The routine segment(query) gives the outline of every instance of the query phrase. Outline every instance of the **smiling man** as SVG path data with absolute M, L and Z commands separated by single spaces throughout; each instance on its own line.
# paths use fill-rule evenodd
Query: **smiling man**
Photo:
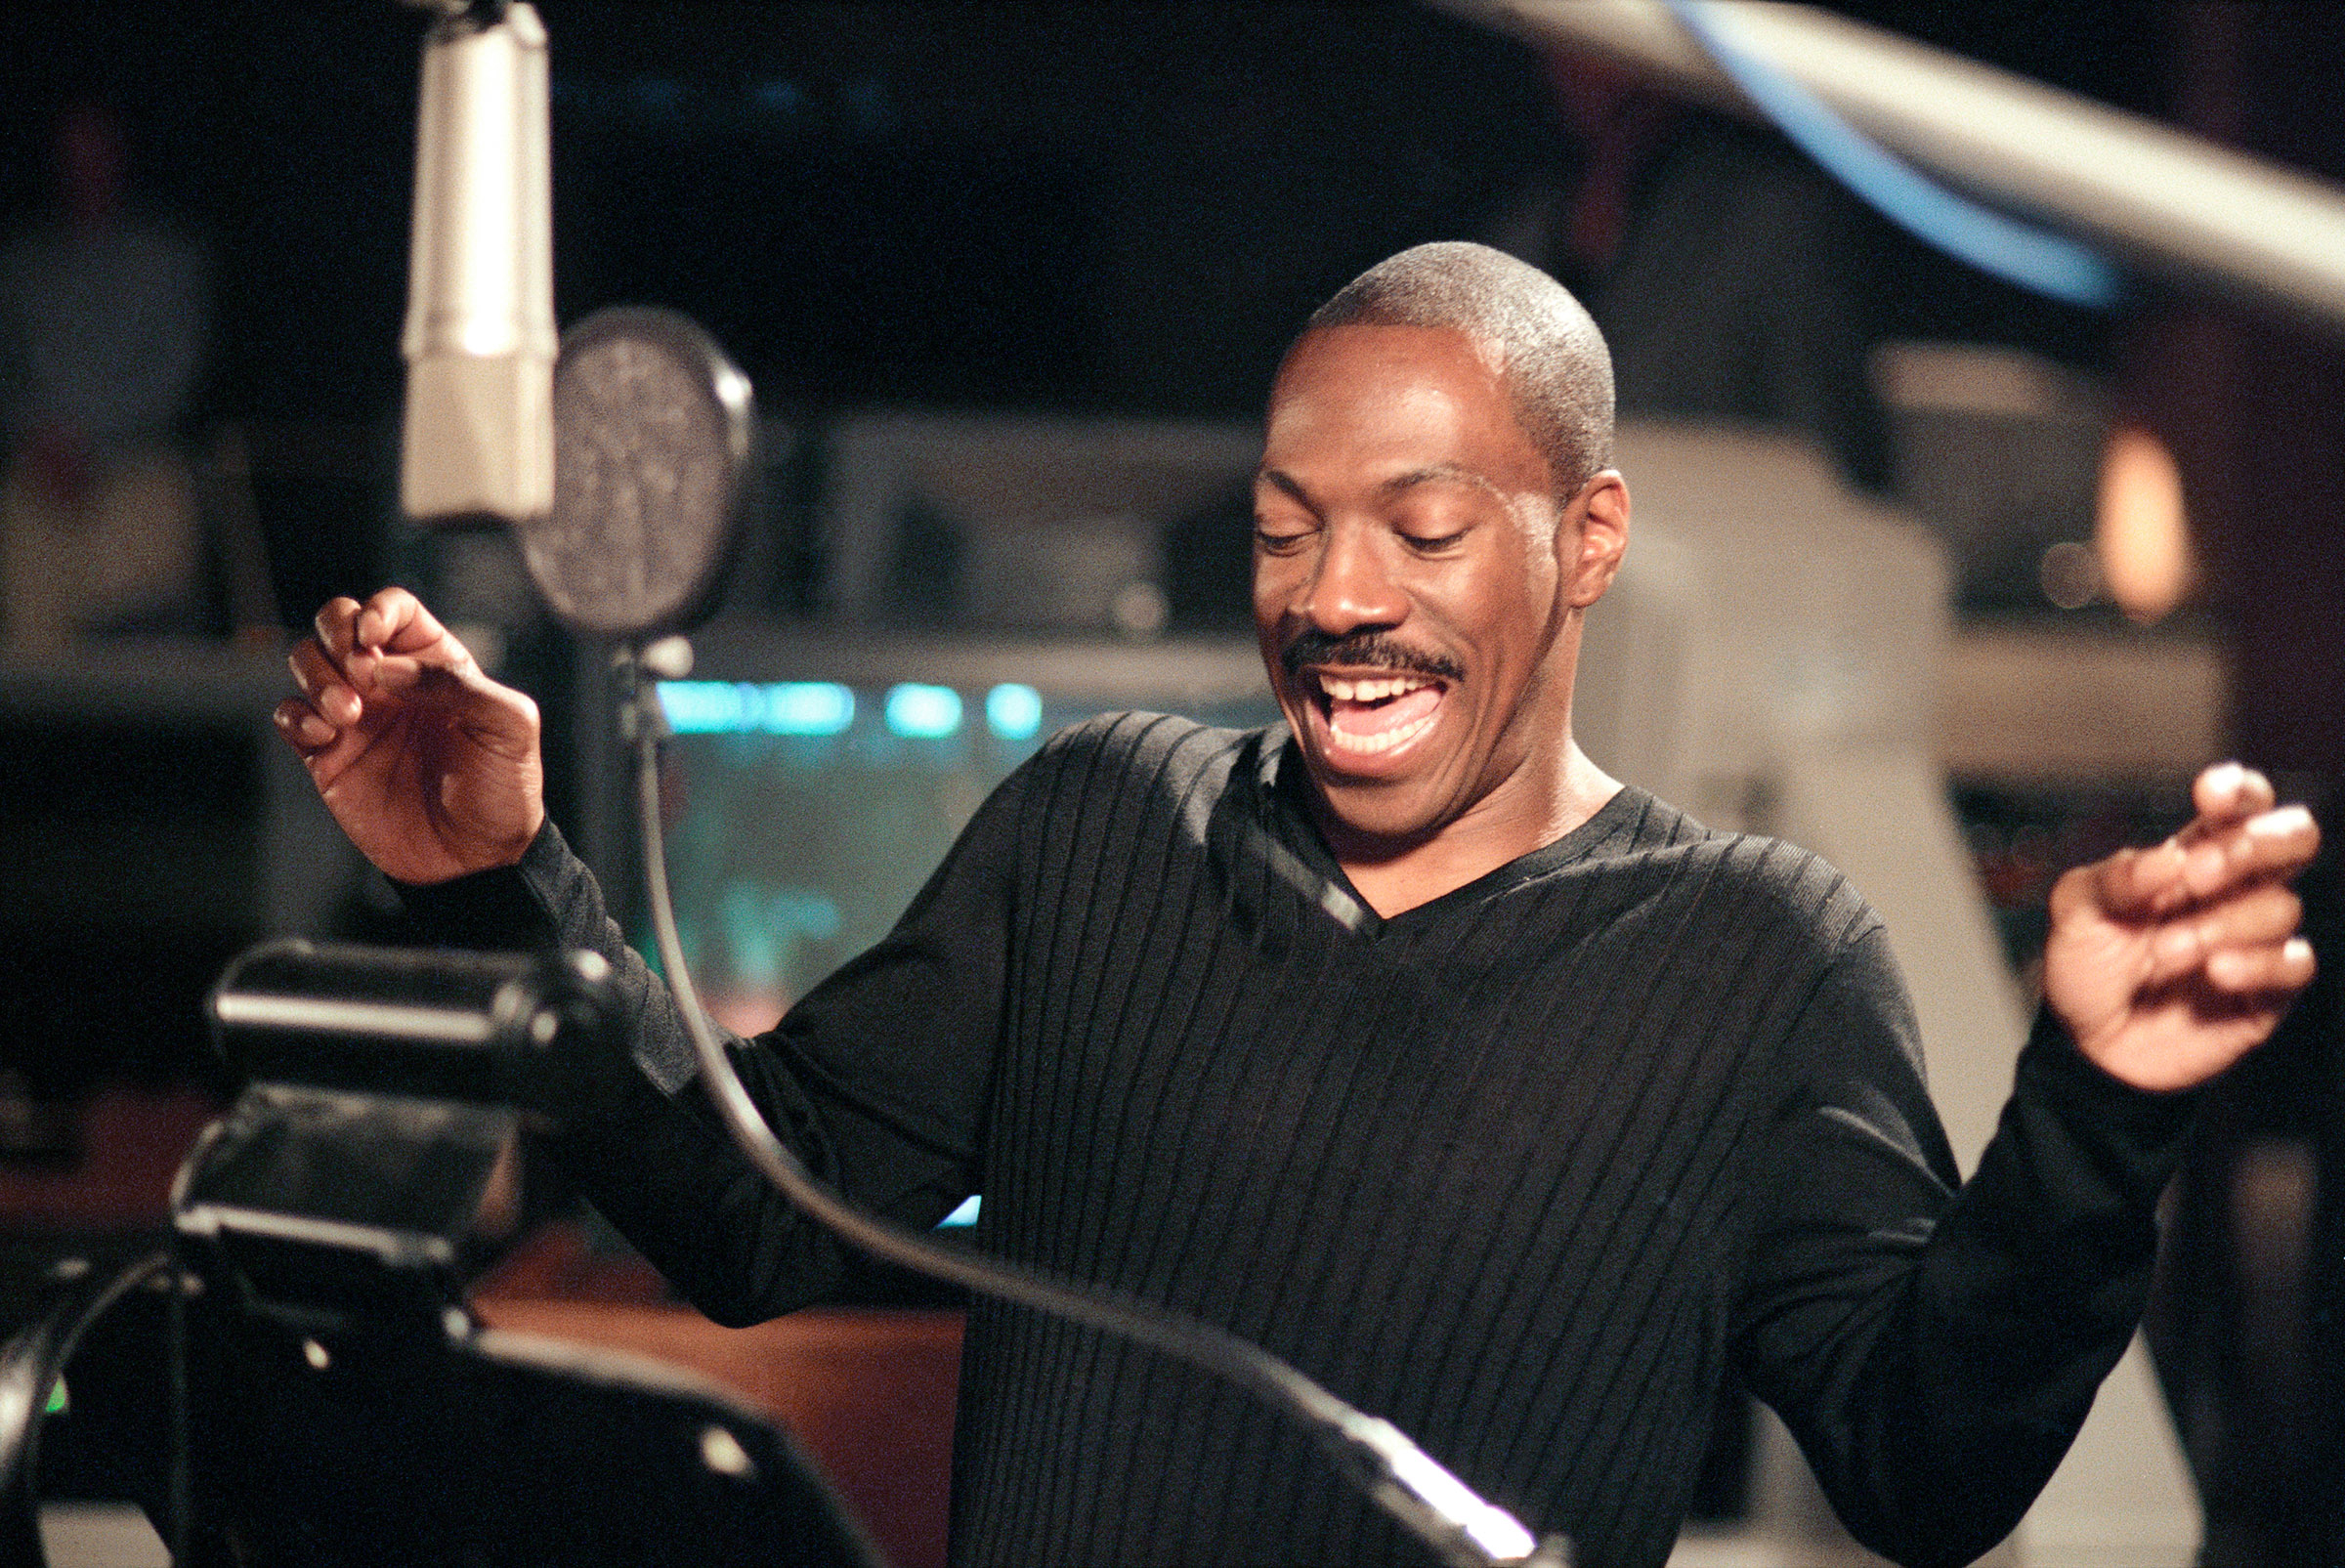
M 1628 490 L 1609 464 L 1610 386 L 1599 335 L 1570 296 L 1537 273 L 1474 246 L 1435 246 L 1409 253 L 1366 275 L 1319 311 L 1282 367 L 1273 395 L 1256 501 L 1255 614 L 1266 664 L 1322 805 L 1318 825 L 1356 887 L 1382 914 L 1416 906 L 1555 840 L 1592 815 L 1617 788 L 1571 741 L 1570 700 L 1583 614 L 1609 586 L 1628 541 Z
M 1600 771 L 1571 741 L 1571 692 L 1582 625 L 1623 558 L 1630 497 L 1609 460 L 1610 390 L 1602 344 L 1574 300 L 1537 272 L 1478 246 L 1437 245 L 1374 268 L 1313 318 L 1278 375 L 1256 497 L 1255 614 L 1286 724 L 1241 734 L 1158 715 L 1111 715 L 1056 737 L 987 802 L 893 933 L 732 1054 L 771 1121 L 833 1185 L 908 1223 L 927 1225 L 981 1189 L 986 1249 L 1166 1304 L 1257 1340 L 1405 1431 L 1539 1533 L 1568 1532 L 1591 1568 L 1663 1563 L 1685 1511 L 1720 1386 L 1734 1377 L 1781 1411 L 1858 1538 L 1909 1564 L 1966 1562 L 2005 1534 L 2053 1469 L 2134 1328 L 2155 1246 L 2152 1208 L 2190 1123 L 2189 1092 L 2261 1039 L 2313 968 L 2285 881 L 2313 853 L 2312 821 L 2234 765 L 2200 777 L 2196 823 L 2171 841 L 2070 873 L 2055 891 L 2041 1011 L 1999 1134 L 1962 1184 L 1924 1087 L 1918 1041 L 1879 919 L 1830 868 L 1789 845 L 1714 831 Z M 624 1093 L 566 1147 L 592 1200 L 705 1311 L 744 1323 L 815 1299 L 837 1276 L 837 1252 L 766 1189 L 703 1110 L 673 1001 L 626 947 L 540 805 L 534 706 L 492 681 L 409 595 L 327 605 L 277 717 L 333 812 L 440 941 L 591 946 L 611 959 L 637 1024 Z M 954 1560 L 966 1564 L 1351 1564 L 1424 1559 L 1293 1431 L 1188 1370 L 1021 1310 L 979 1302 L 969 1317 L 956 1452 Z

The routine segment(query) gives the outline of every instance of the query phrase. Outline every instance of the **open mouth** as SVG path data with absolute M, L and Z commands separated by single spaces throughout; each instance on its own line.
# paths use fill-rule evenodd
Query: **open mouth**
M 1315 702 L 1323 719 L 1329 744 L 1335 749 L 1359 757 L 1377 756 L 1407 744 L 1431 729 L 1446 689 L 1438 678 L 1409 671 L 1355 678 L 1319 672 L 1310 677 L 1316 686 Z

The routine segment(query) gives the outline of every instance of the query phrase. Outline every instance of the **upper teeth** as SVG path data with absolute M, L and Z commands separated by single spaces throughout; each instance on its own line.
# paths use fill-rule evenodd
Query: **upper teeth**
M 1319 680 L 1323 690 L 1332 699 L 1346 701 L 1374 701 L 1395 697 L 1430 684 L 1429 680 L 1416 675 L 1374 679 L 1351 680 L 1322 675 Z

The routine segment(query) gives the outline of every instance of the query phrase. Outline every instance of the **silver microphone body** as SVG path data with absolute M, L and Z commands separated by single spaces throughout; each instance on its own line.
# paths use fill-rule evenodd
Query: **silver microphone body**
M 427 35 L 422 56 L 408 304 L 401 345 L 407 368 L 401 469 L 402 511 L 419 523 L 491 519 L 512 523 L 543 517 L 552 507 L 555 472 L 551 376 L 557 352 L 552 291 L 547 35 L 533 6 L 515 2 L 493 25 L 462 13 L 441 19 Z

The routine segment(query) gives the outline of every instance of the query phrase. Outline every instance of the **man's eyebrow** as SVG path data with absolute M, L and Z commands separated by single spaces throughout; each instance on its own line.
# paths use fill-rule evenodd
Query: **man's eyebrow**
M 1487 477 L 1464 465 L 1452 462 L 1443 462 L 1412 470 L 1385 481 L 1378 487 L 1381 492 L 1390 495 L 1427 484 L 1439 483 L 1458 483 L 1495 494 L 1499 489 Z
M 1383 481 L 1377 487 L 1380 493 L 1390 496 L 1424 485 L 1437 483 L 1458 483 L 1497 495 L 1500 490 L 1487 477 L 1462 464 L 1443 462 L 1411 470 Z M 1269 485 L 1301 504 L 1308 505 L 1312 502 L 1300 483 L 1282 471 L 1267 467 L 1258 470 L 1256 482 Z
M 1306 507 L 1312 504 L 1300 484 L 1282 471 L 1266 467 L 1258 470 L 1256 478 L 1258 484 L 1266 484 L 1286 494 L 1292 499 Z

